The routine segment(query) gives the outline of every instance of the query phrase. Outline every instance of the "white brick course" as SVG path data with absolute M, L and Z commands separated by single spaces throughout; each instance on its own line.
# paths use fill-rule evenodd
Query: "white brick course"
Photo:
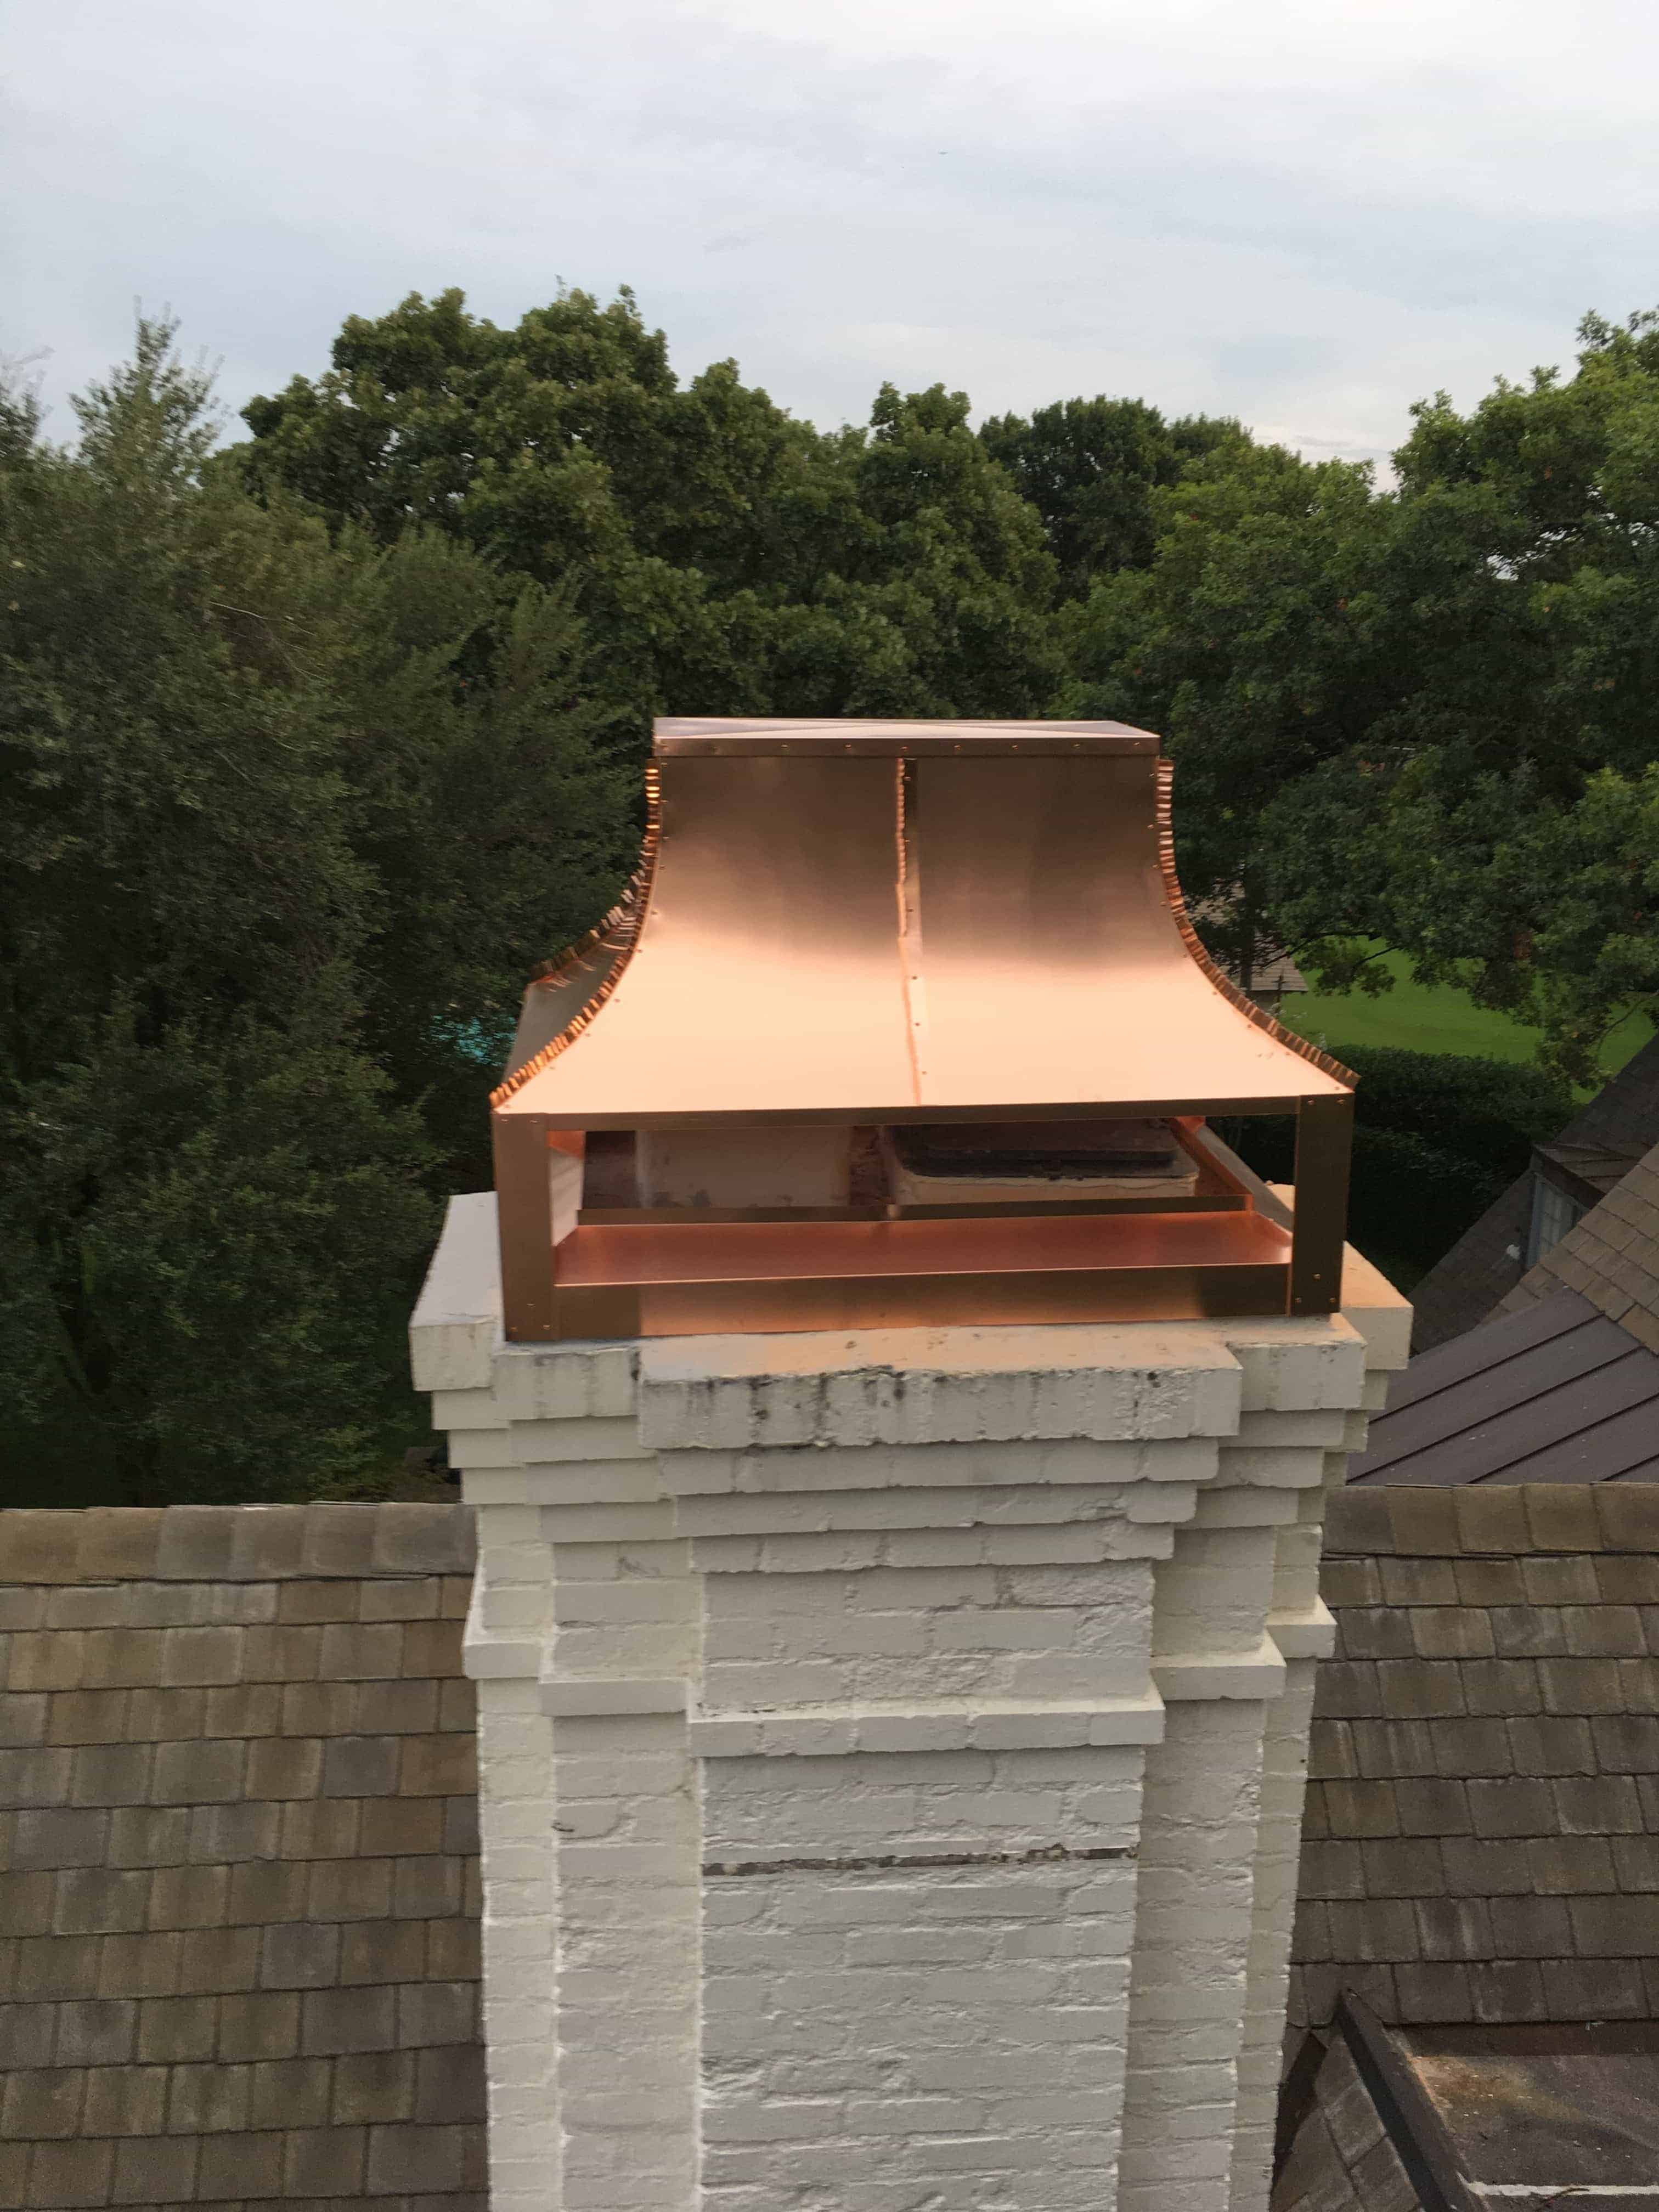
M 1238 2056 L 1238 2088 L 1228 2201 L 1231 2212 L 1261 2212 L 1269 2197 L 1278 2101 L 1315 1673 L 1312 1655 L 1297 1658 L 1288 1653 L 1285 1692 L 1267 1708 L 1249 1944 L 1246 1965 L 1245 2008 Z
M 1170 1707 L 1164 1742 L 1148 1753 L 1131 1991 L 1126 2105 L 1116 2212 L 1166 2212 L 1171 2184 L 1181 2183 L 1181 2212 L 1225 2212 L 1230 2186 L 1238 2055 L 1243 2035 L 1253 1911 L 1254 1853 L 1259 1813 L 1265 1704 L 1261 1700 L 1194 1701 Z
M 507 1346 L 501 1340 L 489 1200 L 457 1200 L 413 1327 L 416 1367 L 479 1516 L 480 1558 L 465 1650 L 479 1688 L 492 2212 L 1264 2212 L 1313 1661 L 1329 1630 L 1316 1586 L 1322 1497 L 1405 1343 L 1401 1304 L 1364 1271 L 1346 1318 Z

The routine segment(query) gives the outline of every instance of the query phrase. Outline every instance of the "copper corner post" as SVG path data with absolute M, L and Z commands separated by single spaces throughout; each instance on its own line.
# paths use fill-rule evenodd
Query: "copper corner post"
M 1152 734 L 1110 723 L 829 721 L 659 721 L 647 781 L 650 821 L 640 872 L 601 928 L 530 985 L 509 1069 L 492 1100 L 506 1329 L 510 1339 L 860 1326 L 1329 1313 L 1339 1304 L 1353 1078 L 1257 1008 L 1212 962 L 1194 933 L 1174 871 L 1168 772 Z M 1207 1115 L 1297 1115 L 1296 1219 L 1203 1126 Z
M 1332 1313 L 1340 1307 L 1353 1121 L 1353 1094 L 1350 1093 L 1303 1098 L 1297 1110 L 1295 1164 L 1296 1203 L 1288 1310 L 1293 1315 Z
M 539 1116 L 507 1117 L 496 1109 L 491 1115 L 505 1334 L 512 1340 L 540 1341 L 556 1338 L 554 1226 L 548 1160 L 548 1124 Z

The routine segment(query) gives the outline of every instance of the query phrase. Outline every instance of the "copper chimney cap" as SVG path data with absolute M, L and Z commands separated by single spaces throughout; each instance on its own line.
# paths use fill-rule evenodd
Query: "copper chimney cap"
M 1297 1112 L 1345 1121 L 1354 1079 L 1247 1000 L 1209 959 L 1192 929 L 1173 867 L 1168 770 L 1153 734 L 1111 722 L 665 720 L 655 725 L 646 853 L 626 898 L 593 936 L 529 988 L 508 1073 L 492 1101 L 499 1158 L 522 1156 L 526 1140 L 580 1157 L 591 1134 L 833 1125 L 868 1131 L 966 1121 L 1027 1124 L 1137 1118 L 1180 1123 L 1214 1113 Z M 507 1173 L 502 1180 L 504 1254 L 509 1244 Z

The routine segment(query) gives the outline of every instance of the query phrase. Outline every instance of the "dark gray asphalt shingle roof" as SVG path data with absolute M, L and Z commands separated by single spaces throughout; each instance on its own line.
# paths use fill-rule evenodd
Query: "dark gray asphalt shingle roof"
M 1578 1291 L 1559 1288 L 1543 1298 L 1415 1358 L 1391 1389 L 1387 1408 L 1372 1420 L 1366 1451 L 1349 1465 L 1351 1485 L 1583 1482 L 1628 1479 L 1659 1480 L 1659 1357 Z

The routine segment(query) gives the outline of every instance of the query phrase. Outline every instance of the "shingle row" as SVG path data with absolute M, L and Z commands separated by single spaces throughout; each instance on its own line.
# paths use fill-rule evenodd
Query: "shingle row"
M 245 1509 L 217 1509 L 173 1536 L 164 1516 L 127 1544 L 149 1572 L 210 1550 L 240 1564 L 279 1552 L 288 1578 L 230 1582 L 47 1580 L 0 1589 L 0 2203 L 22 2207 L 330 2205 L 365 2199 L 390 2212 L 484 2212 L 474 1700 L 459 1668 L 470 1515 L 413 1508 L 278 1509 L 252 1537 L 235 1533 Z M 119 1534 L 82 1515 L 0 1516 L 0 1564 L 117 1563 Z M 419 1570 L 348 1577 L 313 1569 L 330 1542 Z M 317 1513 L 350 1516 L 310 1534 Z
M 1626 1553 L 1659 1554 L 1659 1483 L 1588 1483 L 1363 1486 L 1340 1492 L 1328 1501 L 1326 1551 L 1370 1559 L 1389 1554 L 1421 1558 L 1487 1554 L 1511 1559 L 1536 1553 Z
M 1326 2021 L 1341 1987 L 1356 1987 L 1385 2019 L 1431 2021 L 1659 2017 L 1659 1556 L 1589 1544 L 1641 1525 L 1650 1502 L 1644 1496 L 1629 1520 L 1604 1513 L 1586 1493 L 1511 1490 L 1504 1509 L 1524 1540 L 1507 1556 L 1463 1542 L 1495 1533 L 1493 1515 L 1449 1514 L 1466 1494 L 1377 1490 L 1357 1516 L 1352 1492 L 1340 1501 L 1334 1541 L 1349 1545 L 1385 1510 L 1393 1550 L 1327 1556 L 1321 1584 L 1338 1623 L 1337 1654 L 1317 1670 L 1294 1954 L 1292 2021 Z M 1585 1539 L 1580 1548 L 1537 1549 L 1527 1539 L 1534 1528 Z M 1425 1548 L 1408 1554 L 1403 1546 L 1413 1531 Z
M 270 1507 L 228 1506 L 91 1509 L 82 1511 L 12 1510 L 0 1516 L 0 1583 L 26 1586 L 178 1580 L 212 1585 L 230 1582 L 280 1582 L 294 1577 L 365 1577 L 471 1574 L 475 1555 L 473 1516 L 460 1505 L 363 1503 Z

